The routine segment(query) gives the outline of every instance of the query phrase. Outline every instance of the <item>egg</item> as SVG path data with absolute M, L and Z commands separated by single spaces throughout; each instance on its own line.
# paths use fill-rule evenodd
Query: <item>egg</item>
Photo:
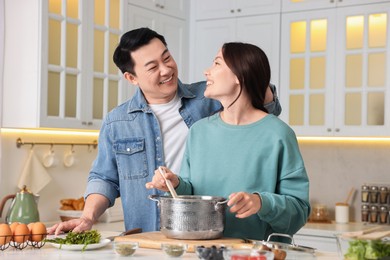
M 4 245 L 10 242 L 12 237 L 12 232 L 10 226 L 7 224 L 0 224 L 0 245 Z
M 20 224 L 16 226 L 14 233 L 14 241 L 18 243 L 23 243 L 30 239 L 30 231 L 28 228 L 27 224 L 21 223 Z
M 17 226 L 21 223 L 19 222 L 14 222 L 9 225 L 9 226 L 12 232 L 12 235 L 14 235 L 16 226 Z M 14 241 L 12 236 L 11 241 Z
M 31 229 L 31 241 L 38 242 L 44 239 L 45 238 L 47 233 L 45 224 L 44 224 L 41 222 L 34 222 Z

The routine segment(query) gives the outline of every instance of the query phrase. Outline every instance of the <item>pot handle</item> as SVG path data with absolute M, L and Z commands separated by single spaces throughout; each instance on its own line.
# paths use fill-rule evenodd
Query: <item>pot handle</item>
M 153 201 L 157 202 L 157 205 L 159 208 L 160 204 L 160 196 L 158 195 L 149 195 L 148 198 Z
M 296 245 L 294 241 L 293 237 L 288 234 L 277 233 L 273 233 L 269 235 L 267 239 L 267 242 L 269 242 L 271 238 L 271 237 L 275 236 L 279 236 L 288 238 L 292 241 L 289 243 L 293 246 L 297 246 Z
M 223 201 L 219 201 L 214 205 L 215 211 L 218 211 L 221 206 L 222 205 L 228 202 L 228 199 L 227 199 Z

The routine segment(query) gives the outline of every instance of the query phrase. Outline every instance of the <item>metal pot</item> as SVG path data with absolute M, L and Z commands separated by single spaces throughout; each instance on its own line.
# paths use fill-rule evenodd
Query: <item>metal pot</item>
M 160 209 L 160 221 L 161 231 L 167 238 L 184 239 L 192 239 L 196 240 L 205 239 L 216 239 L 222 237 L 225 224 L 226 199 L 222 197 L 204 196 L 182 195 L 175 198 L 168 196 L 150 195 L 149 199 L 157 202 Z

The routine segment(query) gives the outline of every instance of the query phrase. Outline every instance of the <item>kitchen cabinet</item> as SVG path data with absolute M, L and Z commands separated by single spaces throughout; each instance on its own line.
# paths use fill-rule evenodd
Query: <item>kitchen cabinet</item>
M 280 0 L 264 0 L 260 1 L 256 0 L 215 0 L 211 1 L 207 0 L 197 0 L 194 7 L 196 11 L 195 12 L 195 19 L 198 20 L 208 19 L 225 18 L 229 18 L 241 16 L 245 16 L 254 15 L 275 13 L 280 12 L 281 5 Z
M 289 13 L 282 14 L 281 83 L 280 98 L 284 108 L 281 118 L 291 126 L 298 135 L 323 136 L 388 136 L 390 128 L 390 115 L 384 111 L 389 111 L 390 99 L 390 82 L 387 77 L 390 73 L 390 57 L 389 48 L 390 36 L 388 32 L 389 25 L 390 3 L 384 3 L 349 7 L 339 7 L 320 10 Z
M 387 0 L 282 0 L 282 12 L 299 11 L 308 10 L 323 9 L 327 8 L 347 6 L 367 4 L 371 4 L 385 2 L 390 2 Z
M 187 21 L 178 17 L 167 15 L 159 11 L 153 11 L 147 8 L 143 8 L 132 4 L 128 4 L 127 9 L 128 16 L 127 25 L 127 29 L 129 30 L 141 27 L 148 27 L 156 31 L 164 36 L 168 46 L 168 48 L 175 60 L 179 69 L 179 77 L 182 81 L 186 82 L 188 78 L 188 26 Z M 183 9 L 188 10 L 188 6 L 187 3 Z
M 124 0 L 48 1 L 7 0 L 5 5 L 6 9 L 5 65 L 4 73 L 3 108 L 3 127 L 38 128 L 36 127 L 54 128 L 99 129 L 103 118 L 108 111 L 129 97 L 129 89 L 124 81 L 120 72 L 112 62 L 112 54 L 123 31 L 123 12 Z
M 187 17 L 188 5 L 188 1 L 186 0 L 128 0 L 128 3 L 139 7 L 148 9 L 152 11 L 179 18 L 184 19 Z
M 217 15 L 213 18 L 197 20 L 193 21 L 193 28 L 194 33 L 192 34 L 190 58 L 190 69 L 191 73 L 190 78 L 191 82 L 204 80 L 204 75 L 203 73 L 206 68 L 210 67 L 214 58 L 222 44 L 229 41 L 239 41 L 251 43 L 257 45 L 266 53 L 270 63 L 271 69 L 271 81 L 278 86 L 279 78 L 279 61 L 280 27 L 280 10 L 275 13 L 254 15 L 252 16 L 234 16 L 230 18 L 221 18 Z M 221 10 L 223 8 L 228 9 L 232 1 L 212 1 L 208 2 L 207 6 L 211 5 L 217 7 L 217 2 Z M 200 14 L 204 6 L 199 3 L 205 1 L 196 1 L 195 12 Z M 248 3 L 252 1 L 239 1 L 239 3 Z M 273 1 L 275 4 L 279 1 Z

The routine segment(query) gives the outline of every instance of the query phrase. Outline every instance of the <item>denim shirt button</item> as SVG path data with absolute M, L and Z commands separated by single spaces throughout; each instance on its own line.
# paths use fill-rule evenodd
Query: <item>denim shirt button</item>
M 129 152 L 130 152 L 130 148 L 127 148 L 126 151 Z
M 158 142 L 160 139 L 159 135 L 156 139 Z
M 157 158 L 158 161 L 161 161 L 161 158 Z

